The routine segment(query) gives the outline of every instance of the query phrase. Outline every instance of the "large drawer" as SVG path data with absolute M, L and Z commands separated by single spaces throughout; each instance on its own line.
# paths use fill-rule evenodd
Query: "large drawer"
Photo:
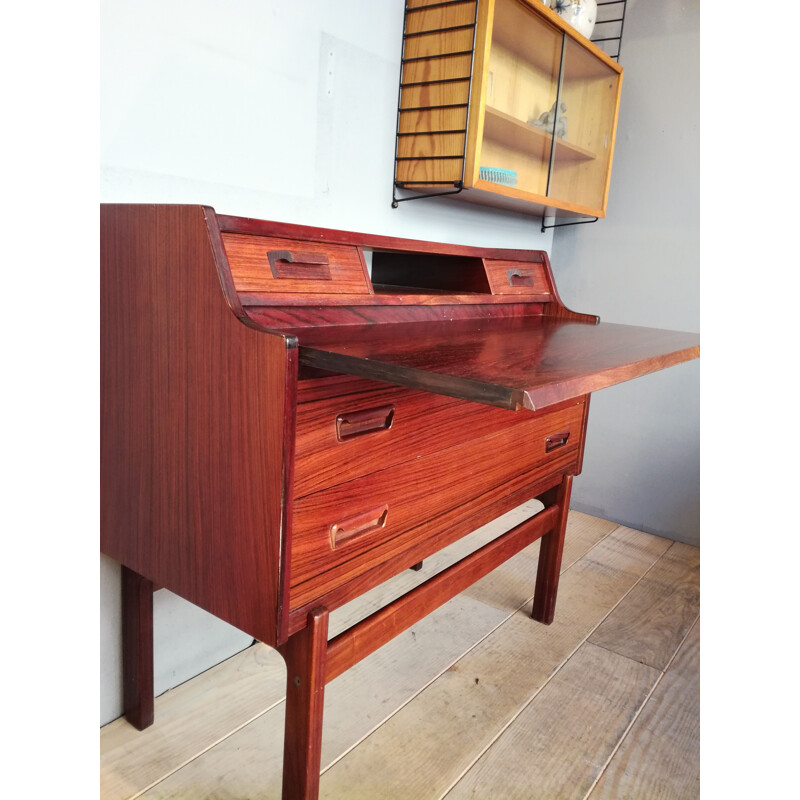
M 566 469 L 580 457 L 584 405 L 582 399 L 571 406 L 539 416 L 527 415 L 527 419 L 478 438 L 464 439 L 470 434 L 461 428 L 462 442 L 296 499 L 292 527 L 290 582 L 290 608 L 296 608 L 415 545 L 420 536 L 430 536 L 425 524 L 439 516 L 466 506 L 475 498 L 491 490 L 518 489 L 520 476 L 531 483 L 539 476 Z
M 396 387 L 375 388 L 373 384 L 365 391 L 300 404 L 297 409 L 294 496 L 299 497 L 456 445 L 467 439 L 473 439 L 531 421 L 533 414 L 528 411 L 512 411 L 434 394 Z
M 352 246 L 242 234 L 223 233 L 222 237 L 236 290 L 242 293 L 259 293 L 369 294 L 370 290 L 357 246 Z

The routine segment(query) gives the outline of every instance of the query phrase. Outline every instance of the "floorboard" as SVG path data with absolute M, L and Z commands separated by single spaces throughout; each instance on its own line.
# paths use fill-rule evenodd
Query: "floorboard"
M 447 800 L 466 800 L 470 798 L 500 798 L 511 800 L 582 800 L 646 699 L 660 674 L 657 670 L 585 642 L 576 652 L 467 773 L 446 796 Z M 567 762 L 562 755 L 566 752 L 571 754 Z
M 150 785 L 175 771 L 190 760 L 283 699 L 285 694 L 285 665 L 278 652 L 262 644 L 258 644 L 155 699 L 155 724 L 140 733 L 121 717 L 101 729 L 100 790 L 102 800 L 121 800 L 134 796 Z
M 663 671 L 699 614 L 700 576 L 699 552 L 698 548 L 674 542 L 661 559 L 590 638 L 593 643 Z
M 321 797 L 379 800 L 539 797 L 612 798 L 695 798 L 699 777 L 698 730 L 699 550 L 575 512 L 570 512 L 556 619 L 551 627 L 529 619 L 538 554 L 537 542 L 330 684 L 326 689 Z M 250 800 L 280 797 L 285 668 L 278 653 L 262 645 L 256 645 L 157 699 L 155 726 L 140 733 L 120 719 L 101 729 L 101 798 Z M 343 629 L 532 513 L 531 505 L 457 543 L 452 552 L 427 560 L 421 573 L 408 571 L 332 615 L 332 632 Z
M 529 618 L 527 610 L 518 612 L 480 643 L 343 759 L 322 775 L 320 798 L 439 798 L 464 773 L 584 640 L 669 546 L 668 541 L 619 527 L 562 574 L 556 620 L 550 627 L 539 624 Z
M 699 622 L 694 626 L 644 708 L 587 800 L 686 800 L 700 797 L 699 730 L 699 668 L 700 628 Z

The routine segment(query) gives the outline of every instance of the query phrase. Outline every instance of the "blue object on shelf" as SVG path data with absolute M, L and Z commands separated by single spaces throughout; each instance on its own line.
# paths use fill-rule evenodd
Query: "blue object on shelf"
M 515 170 L 491 167 L 485 167 L 481 166 L 479 170 L 479 179 L 506 186 L 513 187 L 517 185 L 517 174 Z

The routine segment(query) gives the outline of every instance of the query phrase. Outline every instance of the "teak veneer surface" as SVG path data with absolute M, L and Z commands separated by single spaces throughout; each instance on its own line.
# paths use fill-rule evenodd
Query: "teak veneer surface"
M 369 294 L 369 287 L 357 247 L 284 238 L 222 233 L 222 238 L 237 292 L 284 292 L 288 294 L 298 293 L 302 296 L 307 293 L 328 294 Z M 269 254 L 284 259 L 291 258 L 293 263 L 286 265 L 289 275 L 273 274 L 269 259 Z M 321 268 L 325 270 L 323 274 L 315 275 L 315 270 Z M 305 263 L 310 258 L 311 264 Z
M 300 364 L 416 388 L 513 409 L 538 409 L 697 357 L 699 353 L 699 337 L 695 334 L 607 323 L 590 324 L 533 316 L 501 319 L 399 324 L 379 326 L 343 326 L 330 328 L 295 330 L 300 346 Z
M 210 245 L 207 218 L 201 206 L 105 205 L 101 207 L 101 552 L 262 641 L 275 644 L 280 603 L 281 541 L 287 522 L 284 499 L 293 457 L 295 403 L 287 395 L 296 383 L 297 351 L 292 339 L 247 328 L 233 313 L 222 290 L 228 275 L 218 271 Z
M 424 523 L 402 535 L 402 542 L 388 541 L 380 551 L 388 560 L 376 564 L 379 559 L 370 560 L 377 552 L 343 564 L 314 577 L 304 585 L 292 590 L 288 631 L 290 635 L 305 626 L 305 617 L 320 601 L 331 609 L 335 609 L 417 563 L 427 560 L 443 548 L 452 544 L 481 526 L 551 489 L 559 482 L 559 471 L 577 471 L 577 460 L 574 454 L 567 453 L 550 465 L 549 475 L 542 477 L 539 471 L 532 476 L 519 476 L 506 486 L 491 490 Z
M 375 386 L 375 389 L 345 396 L 335 396 L 300 404 L 297 411 L 296 458 L 294 477 L 294 495 L 300 497 L 408 461 L 417 459 L 483 436 L 514 428 L 535 418 L 538 413 L 525 411 L 509 415 L 508 410 L 403 388 L 362 382 L 362 386 Z M 337 434 L 337 419 L 353 418 L 359 414 L 373 417 L 378 425 L 391 426 L 342 439 Z M 547 433 L 557 433 L 556 426 Z M 390 423 L 385 422 L 391 413 Z
M 434 518 L 452 509 L 467 509 L 472 499 L 498 487 L 503 494 L 513 486 L 515 478 L 522 474 L 533 478 L 533 469 L 542 468 L 542 476 L 556 471 L 563 458 L 577 462 L 576 451 L 581 447 L 582 403 L 539 418 L 533 416 L 526 424 L 509 427 L 479 439 L 471 439 L 464 431 L 464 441 L 450 448 L 406 461 L 395 466 L 296 500 L 294 507 L 291 583 L 294 608 L 295 588 L 317 575 L 341 566 L 350 570 L 359 569 L 362 561 L 374 567 L 387 559 L 389 554 L 407 548 L 409 537 L 400 535 L 431 520 L 433 529 L 440 527 Z M 384 524 L 366 531 L 341 547 L 331 548 L 329 532 L 332 526 L 359 512 L 385 508 L 388 512 Z M 570 433 L 566 445 L 546 453 L 546 437 L 561 432 Z M 436 533 L 432 530 L 424 538 L 431 539 Z

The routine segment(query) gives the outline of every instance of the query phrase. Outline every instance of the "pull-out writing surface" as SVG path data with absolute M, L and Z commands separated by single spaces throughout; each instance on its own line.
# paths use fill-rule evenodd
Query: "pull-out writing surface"
M 538 410 L 699 356 L 699 338 L 696 334 L 608 323 L 591 324 L 537 316 L 504 319 L 401 323 L 386 325 L 339 326 L 295 331 L 300 343 L 300 364 L 512 409 Z

